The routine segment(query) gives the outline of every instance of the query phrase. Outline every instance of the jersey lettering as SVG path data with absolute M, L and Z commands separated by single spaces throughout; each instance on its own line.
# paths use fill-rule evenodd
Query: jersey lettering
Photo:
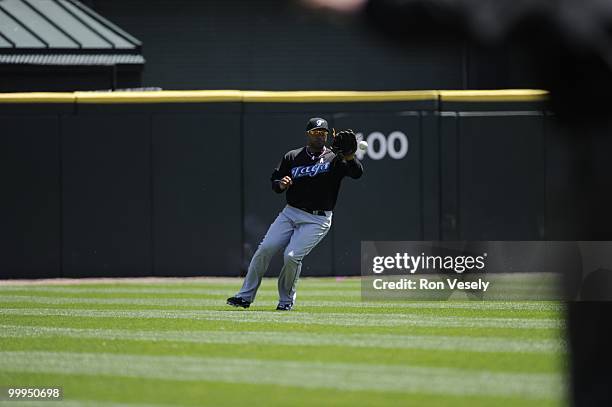
M 329 172 L 331 167 L 330 161 L 325 163 L 318 163 L 313 165 L 307 166 L 301 166 L 295 167 L 291 169 L 292 178 L 298 178 L 302 177 L 307 176 L 313 177 L 319 174 Z

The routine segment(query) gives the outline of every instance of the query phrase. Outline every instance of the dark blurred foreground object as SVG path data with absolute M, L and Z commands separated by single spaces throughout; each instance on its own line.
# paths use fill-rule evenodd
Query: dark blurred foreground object
M 612 390 L 610 386 L 611 380 L 609 370 L 612 363 L 612 358 L 610 317 L 612 313 L 612 270 L 600 268 L 587 274 L 582 284 L 580 296 L 581 302 L 570 303 L 568 308 L 569 334 L 571 353 L 572 398 L 573 406 L 612 406 Z
M 612 301 L 612 271 L 606 269 L 600 268 L 588 274 L 582 283 L 581 292 L 581 301 Z
M 610 315 L 612 315 L 612 302 L 578 302 L 570 303 L 568 308 L 569 334 L 571 354 L 570 366 L 571 380 L 571 405 L 578 407 L 587 407 L 608 406 L 612 405 L 612 393 L 610 369 L 612 358 Z
M 609 107 L 605 99 L 612 89 L 612 1 L 605 0 L 317 0 L 301 0 L 309 6 L 349 14 L 361 14 L 367 21 L 400 45 L 409 41 L 433 41 L 438 38 L 461 38 L 478 46 L 500 49 L 510 46 L 517 46 L 527 52 L 539 86 L 551 92 L 550 107 L 561 121 L 570 122 L 576 127 L 597 121 L 603 130 L 609 117 Z M 577 407 L 612 406 L 612 382 L 610 371 L 612 364 L 612 331 L 611 326 L 612 302 L 606 300 L 610 294 L 605 288 L 609 282 L 608 270 L 598 270 L 585 281 L 582 294 L 585 298 L 598 297 L 600 301 L 569 302 L 568 307 L 568 326 L 571 355 L 571 404 Z M 605 236 L 591 236 L 592 239 L 610 240 L 608 229 Z M 602 179 L 606 174 L 593 174 Z M 603 154 L 595 149 L 591 154 Z M 608 215 L 600 222 L 608 222 Z M 598 205 L 595 199 L 589 205 Z M 603 196 L 606 190 L 598 189 Z
M 372 0 L 302 0 L 310 6 L 345 13 L 361 13 L 368 21 L 393 40 L 402 43 L 409 41 L 434 41 L 439 38 L 450 38 L 463 39 L 476 46 L 498 50 L 513 46 L 526 52 L 538 86 L 551 92 L 551 108 L 564 120 L 571 120 L 580 116 L 594 119 L 604 117 L 609 108 L 601 101 L 612 88 L 612 2 L 607 0 Z

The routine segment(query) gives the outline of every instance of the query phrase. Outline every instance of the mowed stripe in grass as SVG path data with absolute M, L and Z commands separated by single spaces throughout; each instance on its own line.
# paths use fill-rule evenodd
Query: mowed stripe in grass
M 36 315 L 38 316 L 0 315 L 0 323 L 27 326 L 45 326 L 52 325 L 57 327 L 94 329 L 100 328 L 109 329 L 130 329 L 167 331 L 174 330 L 216 330 L 235 334 L 244 331 L 264 331 L 275 330 L 284 332 L 309 333 L 333 333 L 338 335 L 355 334 L 427 335 L 486 337 L 495 337 L 512 338 L 521 340 L 548 339 L 557 340 L 565 335 L 563 330 L 554 329 L 525 330 L 509 328 L 470 328 L 444 327 L 392 326 L 338 326 L 314 325 L 294 323 L 282 324 L 254 322 L 236 323 L 230 320 L 202 320 L 178 319 L 100 318 L 54 316 Z
M 557 374 L 564 362 L 560 354 L 542 353 L 475 352 L 469 351 L 391 348 L 352 348 L 340 344 L 328 345 L 305 345 L 252 343 L 236 345 L 230 342 L 224 343 L 206 343 L 186 342 L 60 337 L 0 338 L 0 349 L 7 351 L 21 351 L 25 349 L 36 351 L 103 353 L 167 356 L 186 355 L 191 356 L 240 358 L 285 361 L 289 360 L 296 361 L 328 363 L 357 363 L 379 365 L 439 367 L 452 367 L 475 371 L 489 371 L 519 373 L 542 373 Z M 337 340 L 341 342 L 342 336 Z
M 225 298 L 237 291 L 240 281 L 236 279 L 234 284 L 229 284 L 227 278 L 217 280 L 211 279 L 205 281 L 195 280 L 194 285 L 187 285 L 180 280 L 167 284 L 136 284 L 132 282 L 121 284 L 98 284 L 38 286 L 18 285 L 0 286 L 0 299 L 8 309 L 12 307 L 8 303 L 14 303 L 9 297 L 41 297 L 34 301 L 43 304 L 51 304 L 53 300 L 47 298 L 54 297 L 59 298 L 55 304 L 67 298 L 74 298 L 84 303 L 100 298 L 100 304 L 111 305 L 116 300 L 119 305 L 124 299 L 129 308 L 143 307 L 211 307 L 224 308 Z M 522 318 L 537 317 L 559 318 L 564 311 L 564 306 L 555 302 L 449 301 L 426 301 L 361 302 L 359 279 L 337 280 L 328 278 L 318 279 L 307 278 L 300 286 L 296 310 L 306 309 L 310 312 L 332 312 L 350 308 L 386 313 L 391 309 L 399 309 L 403 312 L 429 313 L 433 315 L 440 315 L 439 310 L 457 310 L 446 315 L 472 315 L 474 310 L 498 310 L 496 316 L 507 317 L 511 313 L 515 313 Z M 257 300 L 250 309 L 274 308 L 277 300 L 276 279 L 264 279 Z M 492 312 L 486 316 L 495 316 Z M 28 299 L 22 298 L 21 302 Z
M 400 301 L 388 302 L 335 301 L 306 299 L 298 301 L 299 307 L 324 307 L 382 309 L 386 310 L 396 308 L 408 311 L 412 309 L 453 310 L 476 310 L 503 311 L 507 312 L 520 311 L 522 317 L 536 316 L 541 313 L 560 318 L 559 312 L 564 311 L 563 305 L 552 303 L 486 302 L 406 302 Z M 25 291 L 17 293 L 13 292 L 3 292 L 0 288 L 0 303 L 29 303 L 59 305 L 63 304 L 130 305 L 164 307 L 207 307 L 224 305 L 225 298 L 217 296 L 210 298 L 189 298 L 134 296 L 109 297 L 107 293 L 103 296 L 89 296 L 79 292 L 78 296 L 50 295 L 34 295 Z M 255 306 L 270 307 L 277 305 L 277 301 L 265 299 L 256 301 Z M 271 296 L 262 295 L 263 299 Z
M 336 312 L 322 313 L 293 312 L 289 313 L 269 312 L 241 312 L 237 310 L 224 311 L 210 310 L 195 311 L 191 310 L 113 310 L 91 309 L 31 308 L 0 308 L 0 315 L 37 316 L 54 316 L 100 318 L 176 319 L 233 321 L 231 322 L 244 323 L 315 324 L 319 325 L 342 326 L 399 326 L 474 328 L 505 328 L 535 330 L 540 329 L 564 329 L 564 321 L 548 318 L 534 318 L 530 319 L 486 317 L 445 317 L 423 316 L 412 314 L 390 313 L 340 313 Z
M 44 292 L 67 293 L 73 294 L 78 293 L 99 293 L 103 294 L 110 293 L 137 294 L 184 294 L 209 295 L 230 296 L 238 292 L 239 286 L 223 288 L 218 287 L 212 288 L 174 288 L 165 287 L 161 288 L 157 287 L 139 287 L 132 285 L 125 287 L 120 286 L 106 287 L 92 287 L 85 285 L 82 286 L 1 286 L 0 292 L 23 291 L 25 289 L 30 292 Z M 350 289 L 336 290 L 308 289 L 309 295 L 320 297 L 346 297 L 358 300 L 361 294 L 359 287 Z M 277 290 L 273 288 L 262 287 L 258 292 L 260 294 L 276 294 Z
M 116 329 L 90 329 L 41 326 L 0 325 L 0 337 L 9 338 L 60 337 L 101 339 L 111 340 L 158 341 L 185 342 L 207 344 L 246 344 L 297 346 L 338 346 L 360 348 L 450 350 L 451 351 L 529 353 L 563 353 L 567 350 L 565 341 L 560 339 L 519 340 L 509 338 L 457 336 L 420 335 L 360 334 L 348 334 L 302 333 L 267 331 L 241 331 L 238 335 L 220 331 L 201 330 L 197 331 L 155 331 Z
M 194 287 L 140 287 L 132 284 L 128 286 L 101 286 L 103 287 L 85 285 L 81 286 L 76 285 L 66 286 L 28 286 L 27 290 L 31 292 L 79 293 L 97 294 L 114 294 L 118 293 L 129 294 L 175 294 L 221 296 L 230 296 L 234 294 L 239 290 L 239 286 Z M 320 287 L 299 287 L 300 297 L 304 293 L 314 297 L 361 300 L 361 287 Z M 517 287 L 505 289 L 504 293 L 509 296 L 512 295 L 518 299 L 524 298 L 526 292 L 533 293 L 534 287 L 525 288 Z M 277 289 L 267 284 L 258 290 L 258 294 L 270 295 L 277 295 Z M 0 287 L 0 292 L 18 292 L 23 291 L 27 287 L 15 285 L 6 286 Z M 414 298 L 414 293 L 406 292 Z M 462 291 L 457 293 L 465 295 Z
M 563 391 L 563 379 L 557 374 L 505 373 L 444 368 L 412 367 L 350 363 L 331 363 L 219 358 L 125 355 L 92 353 L 46 352 L 31 351 L 27 352 L 0 352 L 0 369 L 7 371 L 89 375 L 117 376 L 188 381 L 212 381 L 236 383 L 255 383 L 312 388 L 329 388 L 353 391 L 386 391 L 415 393 L 462 395 L 518 396 L 529 399 L 556 399 Z
M 106 402 L 91 400 L 61 400 L 61 407 L 151 407 L 151 404 L 127 403 L 120 403 Z M 48 407 L 49 400 L 45 401 L 31 401 L 19 400 L 18 407 Z M 164 405 L 155 403 L 154 406 L 157 407 L 169 407 L 172 405 L 168 404 Z
M 63 400 L 71 407 L 82 400 L 90 407 L 98 405 L 95 400 L 102 400 L 99 407 L 120 407 L 132 405 L 139 407 L 146 405 L 153 407 L 180 406 L 192 406 L 231 407 L 246 405 L 253 407 L 287 406 L 298 407 L 323 406 L 346 407 L 396 406 L 413 407 L 455 407 L 459 406 L 480 407 L 489 407 L 493 405 L 500 407 L 551 407 L 560 405 L 559 399 L 528 399 L 517 397 L 449 395 L 440 395 L 394 392 L 348 391 L 325 388 L 303 388 L 288 386 L 261 384 L 183 381 L 107 376 L 97 376 L 10 372 L 10 377 L 21 383 L 63 383 L 64 391 L 70 397 Z M 42 407 L 48 407 L 48 402 L 33 404 Z
M 232 277 L 196 278 L 153 278 L 141 277 L 136 279 L 132 278 L 92 279 L 62 280 L 63 279 L 29 281 L 26 285 L 19 281 L 15 281 L 5 285 L 16 286 L 22 285 L 37 286 L 72 287 L 77 286 L 81 287 L 100 288 L 136 286 L 140 288 L 158 288 L 162 285 L 169 289 L 180 289 L 209 288 L 213 287 L 225 289 L 237 289 L 241 283 L 241 279 Z M 530 273 L 513 273 L 504 275 L 495 274 L 492 280 L 497 285 L 501 285 L 505 288 L 515 288 L 521 290 L 528 289 L 535 286 L 548 287 L 551 282 L 557 283 L 558 277 L 554 273 L 537 275 Z M 347 289 L 359 289 L 363 283 L 361 277 L 305 277 L 298 280 L 299 289 L 326 289 L 330 290 Z M 275 285 L 276 277 L 264 278 L 264 287 Z M 470 275 L 457 275 L 462 279 L 469 279 Z M 441 278 L 453 278 L 453 275 L 446 275 Z M 272 284 L 265 283 L 270 280 Z

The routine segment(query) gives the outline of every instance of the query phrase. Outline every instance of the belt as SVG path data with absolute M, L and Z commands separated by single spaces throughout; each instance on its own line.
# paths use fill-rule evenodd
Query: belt
M 297 208 L 308 213 L 315 215 L 322 216 L 326 216 L 326 211 L 322 210 L 312 210 L 305 208 Z

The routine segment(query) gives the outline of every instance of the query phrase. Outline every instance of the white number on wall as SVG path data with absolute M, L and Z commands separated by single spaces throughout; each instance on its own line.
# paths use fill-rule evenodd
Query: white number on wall
M 366 152 L 360 149 L 357 150 L 356 154 L 357 158 L 361 160 L 366 155 L 373 160 L 380 160 L 388 156 L 393 159 L 403 159 L 409 151 L 409 142 L 407 137 L 402 131 L 393 131 L 387 138 L 382 132 L 371 132 L 364 140 L 369 144 Z M 363 133 L 357 133 L 358 138 L 363 137 Z

